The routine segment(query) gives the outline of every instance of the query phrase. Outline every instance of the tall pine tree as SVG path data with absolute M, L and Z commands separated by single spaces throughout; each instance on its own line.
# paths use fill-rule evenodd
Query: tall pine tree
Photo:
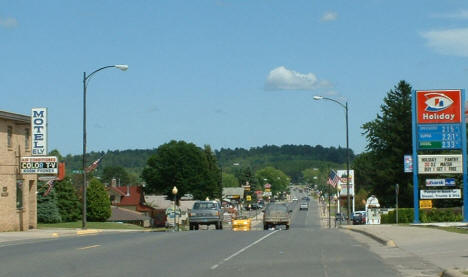
M 381 112 L 375 120 L 365 123 L 362 127 L 367 140 L 367 153 L 364 153 L 357 157 L 353 165 L 356 172 L 356 183 L 360 185 L 372 194 L 375 194 L 384 206 L 390 206 L 394 204 L 395 194 L 395 184 L 400 184 L 400 194 L 399 198 L 401 207 L 412 207 L 412 191 L 411 174 L 404 173 L 403 166 L 403 155 L 412 153 L 412 143 L 411 102 L 411 85 L 404 81 L 400 81 L 387 95 L 384 99 L 384 104 L 380 106 Z
M 66 177 L 65 179 L 55 184 L 55 189 L 57 193 L 57 204 L 63 222 L 69 222 L 76 221 L 81 219 L 81 204 L 78 198 L 76 190 L 71 181 L 70 177 Z
M 37 218 L 38 222 L 47 223 L 56 223 L 61 222 L 61 217 L 59 211 L 57 203 L 57 196 L 56 192 L 54 188 L 51 189 L 48 194 L 44 196 L 45 192 L 48 190 L 49 186 L 46 184 L 39 186 L 38 190 L 37 199 Z

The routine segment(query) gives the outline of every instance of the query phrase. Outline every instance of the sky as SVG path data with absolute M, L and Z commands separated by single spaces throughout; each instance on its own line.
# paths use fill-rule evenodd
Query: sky
M 48 1 L 0 0 L 0 110 L 29 115 L 32 108 L 44 107 L 48 109 L 48 149 L 59 149 L 62 155 L 82 153 L 83 133 L 83 72 L 89 74 L 100 67 L 127 63 L 128 71 L 111 68 L 99 72 L 89 79 L 87 87 L 87 151 L 152 149 L 172 140 L 184 140 L 202 146 L 208 144 L 214 149 L 270 145 L 299 144 L 345 147 L 345 109 L 331 101 L 312 99 L 316 94 L 349 104 L 349 145 L 357 154 L 365 151 L 367 143 L 361 125 L 375 119 L 386 95 L 400 80 L 406 80 L 416 89 L 466 89 L 468 81 L 468 2 L 460 0 L 326 1 L 239 0 L 183 1 Z

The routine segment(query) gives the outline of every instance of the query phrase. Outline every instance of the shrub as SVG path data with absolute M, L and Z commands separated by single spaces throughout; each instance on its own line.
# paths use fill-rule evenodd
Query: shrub
M 105 189 L 105 187 L 98 179 L 94 178 L 90 182 L 87 191 L 87 219 L 90 221 L 104 221 L 111 216 L 111 205 L 109 197 Z

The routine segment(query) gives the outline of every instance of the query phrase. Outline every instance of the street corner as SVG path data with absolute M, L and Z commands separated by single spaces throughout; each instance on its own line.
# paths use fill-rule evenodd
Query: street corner
M 85 230 L 78 230 L 76 231 L 76 235 L 80 236 L 89 235 L 95 235 L 102 232 L 102 230 L 92 229 L 89 229 Z
M 340 228 L 346 230 L 352 231 L 366 236 L 376 241 L 385 246 L 390 247 L 398 247 L 395 242 L 391 239 L 385 237 L 372 231 L 372 229 L 368 228 L 358 228 L 354 226 L 350 225 L 341 225 Z
M 468 270 L 466 270 L 463 272 L 459 270 L 455 269 L 448 269 L 443 271 L 441 276 L 444 277 L 464 277 L 468 276 Z

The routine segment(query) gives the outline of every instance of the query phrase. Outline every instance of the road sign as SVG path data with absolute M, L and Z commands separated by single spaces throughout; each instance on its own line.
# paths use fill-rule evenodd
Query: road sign
M 448 178 L 444 179 L 426 179 L 426 186 L 429 187 L 447 186 L 455 186 L 455 179 L 453 178 Z
M 83 170 L 72 170 L 72 173 L 75 174 L 83 174 Z
M 413 172 L 413 166 L 412 155 L 404 155 L 404 171 L 405 173 L 409 173 Z
M 421 190 L 420 193 L 421 199 L 457 199 L 461 198 L 461 190 L 459 189 L 450 189 L 446 190 Z
M 58 174 L 58 161 L 57 157 L 53 156 L 37 156 L 33 157 L 22 157 L 20 162 L 21 174 Z
M 418 149 L 461 149 L 461 128 L 460 124 L 418 124 Z
M 40 181 L 45 181 L 56 180 L 57 178 L 57 176 L 39 176 L 38 179 Z
M 421 210 L 422 209 L 431 209 L 432 207 L 432 200 L 420 200 L 419 202 Z
M 251 201 L 252 200 L 250 195 L 247 195 L 246 198 L 247 201 Z
M 429 174 L 450 173 L 463 173 L 462 155 L 456 154 L 454 155 L 418 155 L 418 170 L 420 174 Z

